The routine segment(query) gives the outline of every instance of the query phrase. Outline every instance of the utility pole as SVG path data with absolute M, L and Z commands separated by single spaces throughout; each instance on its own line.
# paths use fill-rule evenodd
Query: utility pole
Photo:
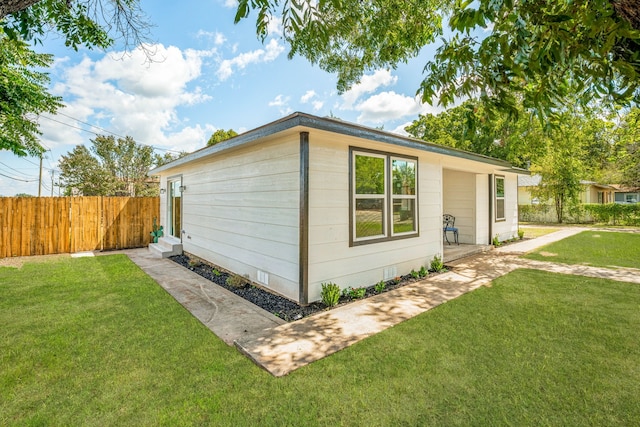
M 53 197 L 54 193 L 54 177 L 55 171 L 53 169 L 49 172 L 51 172 L 51 197 Z
M 40 158 L 39 175 L 39 180 L 38 197 L 41 197 L 42 179 L 42 170 L 43 158 L 42 154 L 40 154 Z

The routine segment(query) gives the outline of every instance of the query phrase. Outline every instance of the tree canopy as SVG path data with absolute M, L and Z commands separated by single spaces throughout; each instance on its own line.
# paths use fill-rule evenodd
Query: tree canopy
M 226 130 L 222 129 L 218 129 L 212 134 L 207 143 L 207 146 L 211 146 L 234 137 L 238 135 L 233 129 Z
M 77 145 L 72 152 L 62 156 L 59 165 L 61 170 L 60 181 L 65 188 L 65 194 L 81 194 L 87 196 L 153 196 L 158 195 L 158 183 L 148 176 L 148 172 L 153 165 L 166 160 L 160 156 L 154 156 L 152 147 L 138 144 L 130 137 L 116 139 L 112 136 L 97 136 L 92 142 L 91 149 L 87 149 L 84 145 Z
M 331 0 L 317 1 L 239 0 L 236 22 L 249 16 L 251 9 L 257 10 L 256 25 L 258 36 L 267 37 L 270 20 L 282 19 L 283 37 L 291 46 L 289 57 L 300 54 L 327 71 L 338 73 L 338 90 L 345 90 L 358 81 L 366 71 L 382 68 L 392 68 L 416 56 L 420 50 L 443 34 L 443 22 L 451 33 L 450 39 L 443 39 L 434 59 L 425 65 L 425 77 L 417 91 L 425 102 L 449 105 L 461 97 L 481 98 L 487 106 L 516 114 L 518 104 L 544 118 L 563 108 L 569 97 L 578 94 L 576 100 L 585 105 L 594 99 L 620 104 L 640 103 L 640 0 L 579 0 L 568 2 L 557 0 L 527 0 L 516 2 L 509 0 L 434 0 L 420 1 L 390 0 Z
M 42 153 L 43 149 L 38 140 L 38 132 L 37 115 L 45 112 L 54 113 L 61 104 L 61 98 L 49 94 L 47 87 L 49 79 L 47 74 L 36 69 L 49 66 L 53 59 L 51 55 L 34 53 L 23 41 L 9 38 L 0 31 L 0 149 L 8 150 L 19 156 L 31 155 L 36 156 Z

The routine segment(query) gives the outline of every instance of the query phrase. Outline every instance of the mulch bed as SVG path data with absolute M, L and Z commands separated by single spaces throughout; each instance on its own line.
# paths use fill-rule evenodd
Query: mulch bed
M 247 279 L 235 276 L 240 283 L 236 286 L 230 285 L 227 281 L 231 274 L 214 265 L 192 255 L 186 253 L 169 258 L 177 263 L 239 296 L 261 308 L 287 321 L 294 321 L 329 309 L 321 302 L 315 302 L 306 306 L 302 306 L 288 299 L 270 292 L 253 284 Z M 386 281 L 386 287 L 381 293 L 387 292 L 417 281 L 423 280 L 423 278 L 415 278 L 411 275 L 402 276 L 397 280 Z M 337 307 L 355 301 L 351 297 L 341 296 Z M 366 288 L 365 298 L 378 294 L 374 288 L 375 284 Z M 440 273 L 429 272 L 430 276 Z

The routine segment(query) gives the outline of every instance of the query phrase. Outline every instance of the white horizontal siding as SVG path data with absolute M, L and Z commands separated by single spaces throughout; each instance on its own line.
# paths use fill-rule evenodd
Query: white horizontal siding
M 424 265 L 428 265 L 433 256 L 441 252 L 441 178 L 440 167 L 434 156 L 427 153 L 354 138 L 328 134 L 314 131 L 310 135 L 310 173 L 309 186 L 310 190 L 309 241 L 309 301 L 320 299 L 321 282 L 336 282 L 341 288 L 350 287 L 369 286 L 383 279 L 385 267 L 395 267 L 398 275 L 405 274 Z M 349 247 L 349 145 L 359 148 L 380 150 L 400 155 L 418 156 L 418 180 L 419 237 Z
M 289 298 L 297 300 L 299 292 L 299 135 L 295 134 L 266 142 L 250 145 L 188 164 L 176 171 L 172 170 L 169 176 L 180 174 L 186 190 L 183 194 L 183 233 L 182 238 L 184 250 L 240 275 L 247 275 L 256 282 L 258 270 L 269 273 L 269 283 L 267 287 Z

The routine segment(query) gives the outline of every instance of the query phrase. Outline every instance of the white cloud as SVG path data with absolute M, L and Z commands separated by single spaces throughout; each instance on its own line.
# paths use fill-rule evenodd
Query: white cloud
M 277 95 L 274 100 L 269 102 L 268 105 L 270 107 L 277 107 L 281 115 L 284 116 L 291 113 L 293 111 L 288 104 L 291 98 L 283 95 Z
M 214 44 L 218 46 L 222 45 L 227 40 L 223 33 L 217 32 L 211 32 L 203 30 L 199 30 L 196 35 L 200 38 L 207 38 L 213 40 Z
M 325 104 L 321 101 L 313 101 L 312 104 L 315 112 L 321 110 L 324 105 Z
M 238 2 L 237 0 L 223 0 L 223 3 L 224 7 L 231 8 L 237 8 Z
M 355 110 L 360 111 L 358 122 L 365 122 L 378 124 L 383 122 L 397 120 L 407 116 L 415 116 L 420 113 L 435 112 L 439 109 L 421 103 L 418 97 L 411 97 L 390 91 L 391 92 L 384 92 L 372 96 L 355 106 Z
M 178 118 L 177 108 L 204 102 L 212 98 L 197 87 L 189 89 L 188 85 L 201 75 L 203 58 L 210 56 L 216 51 L 181 50 L 172 46 L 154 45 L 156 62 L 145 61 L 144 53 L 137 50 L 128 55 L 121 55 L 122 60 L 115 60 L 110 55 L 94 62 L 86 57 L 79 63 L 65 68 L 62 80 L 53 87 L 52 92 L 64 97 L 67 107 L 59 112 L 67 116 L 58 115 L 55 119 L 66 123 L 67 127 L 48 120 L 40 120 L 44 143 L 50 146 L 77 145 L 92 137 L 68 126 L 78 126 L 99 133 L 106 133 L 79 123 L 72 118 L 91 123 L 120 135 L 130 135 L 139 142 L 181 150 L 190 150 L 202 146 L 215 127 L 208 125 L 185 126 Z
M 392 76 L 390 70 L 377 70 L 374 74 L 363 76 L 360 82 L 352 87 L 349 91 L 345 92 L 342 96 L 343 102 L 340 107 L 341 109 L 350 110 L 362 95 L 375 92 L 379 87 L 394 85 L 398 80 L 397 76 Z
M 303 103 L 308 103 L 312 98 L 316 96 L 316 92 L 313 90 L 309 90 L 300 98 L 300 102 Z
M 242 70 L 251 64 L 269 62 L 273 61 L 284 51 L 284 47 L 278 43 L 277 39 L 271 39 L 264 49 L 260 49 L 240 54 L 232 59 L 227 59 L 222 61 L 218 69 L 217 74 L 218 78 L 222 81 L 226 80 L 233 75 L 235 69 Z

